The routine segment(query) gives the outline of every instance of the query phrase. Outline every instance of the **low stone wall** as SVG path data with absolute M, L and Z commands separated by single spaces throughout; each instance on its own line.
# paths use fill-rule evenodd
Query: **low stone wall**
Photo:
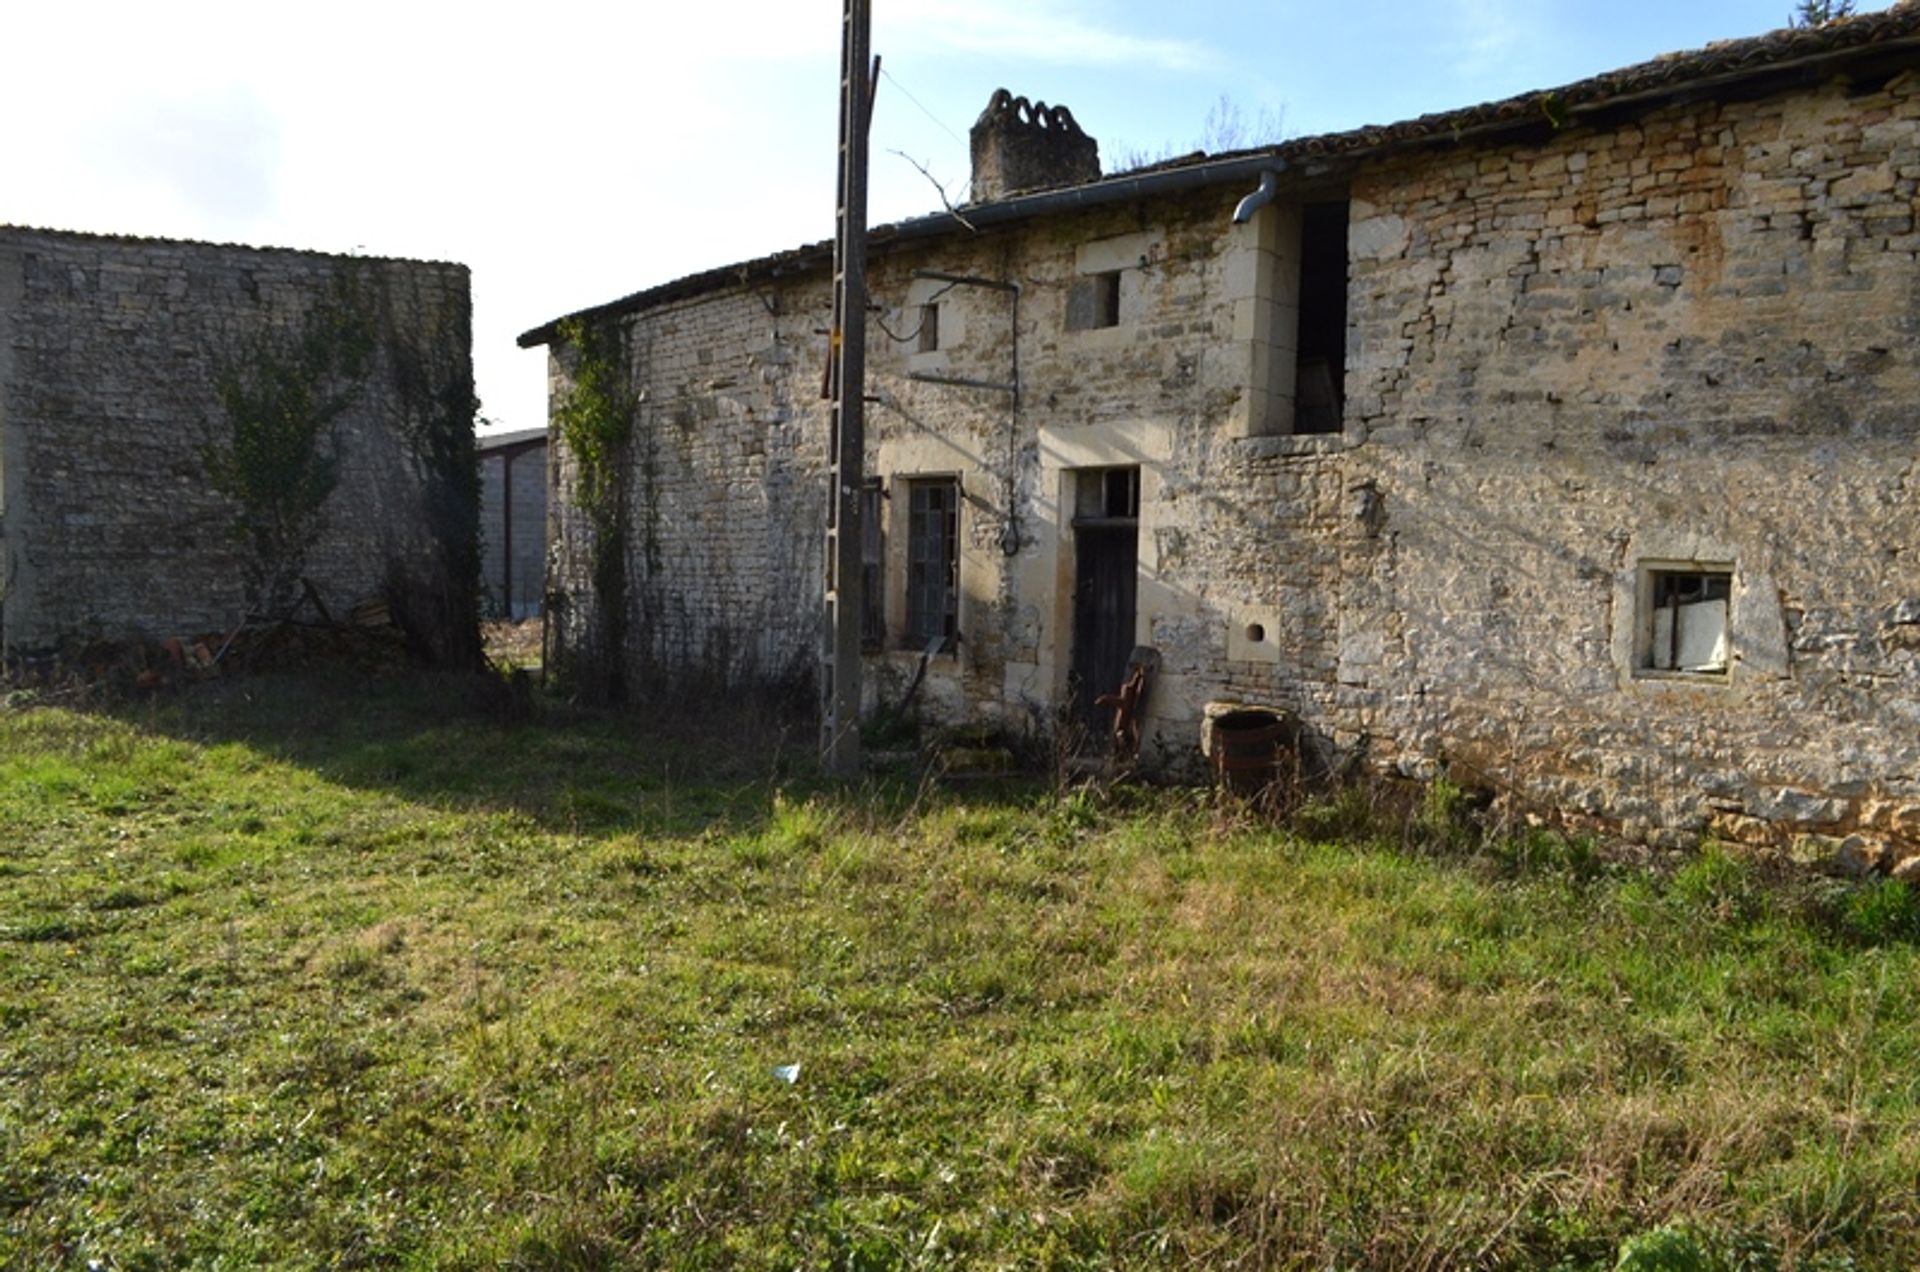
M 73 639 L 147 637 L 230 629 L 249 611 L 247 551 L 234 530 L 239 508 L 209 480 L 207 456 L 233 446 L 221 388 L 260 371 L 265 356 L 288 357 L 317 311 L 344 305 L 367 344 L 363 368 L 335 384 L 347 399 L 324 444 L 337 448 L 337 475 L 301 570 L 336 613 L 371 596 L 387 600 L 426 656 L 462 660 L 472 655 L 477 563 L 468 275 L 463 266 L 0 228 L 0 607 L 0 636 L 15 655 Z

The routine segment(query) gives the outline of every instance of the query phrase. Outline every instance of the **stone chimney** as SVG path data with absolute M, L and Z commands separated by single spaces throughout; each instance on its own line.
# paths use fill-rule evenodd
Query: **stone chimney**
M 1066 107 L 1028 101 L 999 88 L 970 131 L 972 170 L 971 200 L 986 203 L 1014 195 L 1092 182 L 1101 176 L 1097 142 L 1081 130 Z

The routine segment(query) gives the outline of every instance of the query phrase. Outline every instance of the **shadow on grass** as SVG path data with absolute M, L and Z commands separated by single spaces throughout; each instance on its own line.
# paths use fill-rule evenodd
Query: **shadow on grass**
M 199 745 L 237 744 L 345 786 L 388 793 L 424 805 L 520 813 L 547 830 L 596 835 L 649 832 L 747 831 L 766 824 L 777 794 L 830 788 L 816 767 L 811 723 L 732 702 L 705 713 L 592 710 L 538 696 L 525 719 L 504 710 L 499 683 L 480 676 L 433 673 L 369 676 L 313 670 L 297 674 L 267 674 L 197 685 L 165 696 L 106 705 L 101 711 L 139 730 Z

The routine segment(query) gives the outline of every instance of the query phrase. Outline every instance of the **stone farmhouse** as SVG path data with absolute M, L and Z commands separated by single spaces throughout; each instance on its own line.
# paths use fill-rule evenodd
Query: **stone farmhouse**
M 1441 770 L 1676 845 L 1703 832 L 1760 840 L 1860 834 L 1870 847 L 1920 839 L 1920 7 L 1712 45 L 1535 94 L 1404 122 L 1102 177 L 1072 116 L 999 95 L 976 127 L 973 203 L 871 232 L 866 684 L 877 703 L 900 697 L 931 648 L 915 706 L 933 718 L 1044 732 L 1089 711 L 1139 645 L 1156 653 L 1140 763 L 1175 770 L 1196 765 L 1209 703 L 1254 703 L 1293 712 L 1328 754 L 1416 777 Z M 612 458 L 614 494 L 584 500 L 579 459 L 556 446 L 551 582 L 560 652 L 630 685 L 773 685 L 812 676 L 821 645 L 829 248 L 819 244 L 658 285 L 526 333 L 521 344 L 548 346 L 556 419 L 589 385 L 620 387 L 633 430 Z
M 210 472 L 210 460 L 240 454 L 229 405 L 246 395 L 258 406 L 288 388 L 338 403 L 309 456 L 292 456 L 281 437 L 256 436 L 244 468 L 262 488 L 286 477 L 289 461 L 317 457 L 332 474 L 317 516 L 281 531 L 299 550 L 288 564 L 336 618 L 369 598 L 384 603 L 422 656 L 460 662 L 478 656 L 474 610 L 477 567 L 469 280 L 465 266 L 0 226 L 0 652 L 10 662 L 38 658 L 73 642 L 147 640 L 229 631 L 261 605 L 248 528 L 287 514 L 270 499 L 246 501 Z

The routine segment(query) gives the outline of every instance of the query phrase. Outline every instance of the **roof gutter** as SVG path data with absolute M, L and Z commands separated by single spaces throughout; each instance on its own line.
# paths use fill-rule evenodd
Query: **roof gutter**
M 875 247 L 1012 223 L 1063 211 L 1101 207 L 1135 200 L 1177 194 L 1209 186 L 1260 179 L 1264 190 L 1269 173 L 1275 177 L 1289 165 L 1272 152 L 1261 153 L 1109 178 L 1088 184 L 1029 194 L 873 227 L 868 238 Z M 768 261 L 710 271 L 693 279 L 712 279 L 716 285 L 723 276 L 742 283 L 753 277 L 769 277 L 818 267 L 831 259 L 831 243 L 819 243 Z M 574 313 L 567 317 L 588 317 L 629 312 L 647 291 Z M 526 332 L 517 339 L 521 347 L 534 347 L 552 341 L 563 318 Z M 681 280 L 650 291 L 658 294 L 694 280 Z
M 1261 178 L 1266 172 L 1285 168 L 1285 161 L 1268 152 L 1254 155 L 1199 163 L 1177 168 L 1121 176 L 1058 190 L 1044 191 L 900 222 L 890 227 L 876 227 L 875 240 L 903 241 L 950 233 L 960 226 L 986 227 L 1064 211 L 1099 207 L 1133 200 L 1181 193 L 1208 186 Z
M 1290 170 L 1285 150 L 1312 175 L 1322 165 L 1355 165 L 1383 155 L 1476 142 L 1527 129 L 1575 127 L 1599 112 L 1689 98 L 1744 82 L 1766 83 L 1855 61 L 1895 59 L 1920 51 L 1920 36 L 1907 29 L 1889 38 L 1816 49 L 1791 57 L 1583 97 L 1584 82 L 1495 104 L 1520 110 L 1451 124 L 1448 115 L 1379 129 L 1377 139 L 1360 140 L 1357 135 L 1375 130 L 1301 139 L 1250 154 L 1101 180 L 1093 183 L 960 208 L 873 228 L 869 241 L 880 246 L 996 226 L 1056 212 L 1097 207 L 1239 181 L 1259 180 L 1260 188 L 1235 207 L 1235 223 L 1241 223 L 1278 194 L 1279 174 Z M 726 285 L 811 270 L 831 261 L 831 243 L 819 243 L 775 258 L 709 271 L 576 312 L 571 318 L 622 314 Z M 556 337 L 561 319 L 544 324 L 518 337 L 522 348 L 546 344 Z M 1566 120 L 1557 123 L 1545 113 L 1548 101 L 1565 98 Z
M 1249 222 L 1258 211 L 1278 197 L 1280 170 L 1285 165 L 1277 163 L 1262 172 L 1259 187 L 1240 201 L 1232 214 L 1231 223 L 1235 225 L 1243 225 Z

